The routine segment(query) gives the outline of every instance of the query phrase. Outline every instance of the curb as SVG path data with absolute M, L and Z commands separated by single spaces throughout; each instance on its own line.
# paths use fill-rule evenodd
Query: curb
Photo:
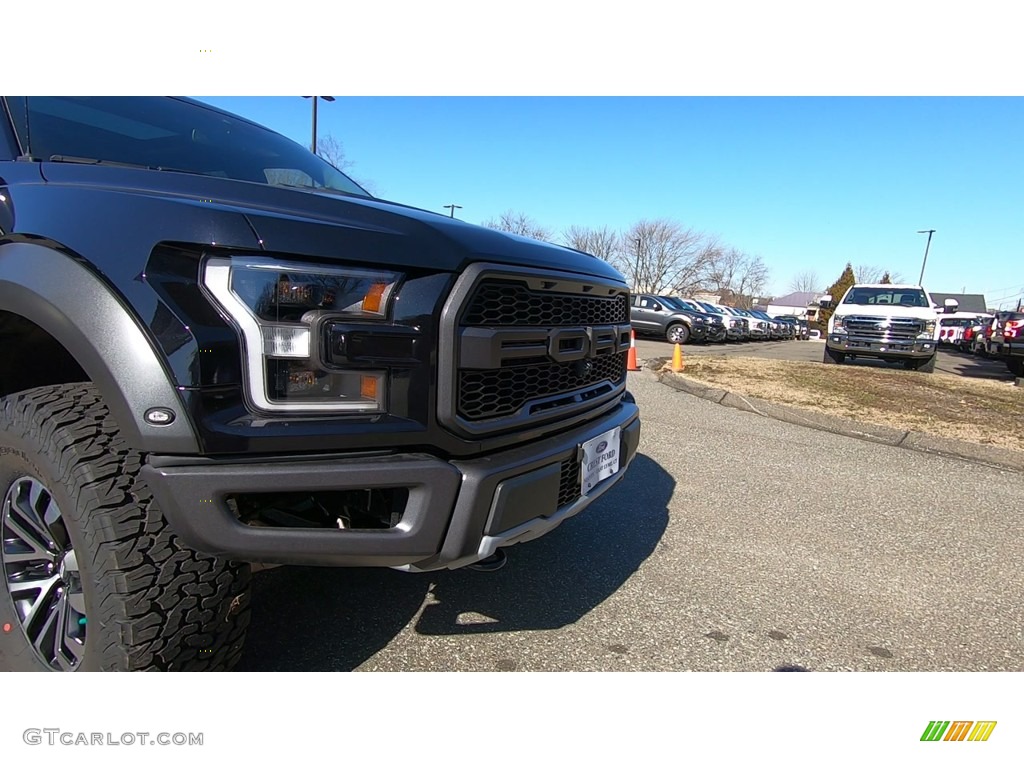
M 1024 452 L 1015 451 L 912 431 L 864 423 L 785 405 L 780 405 L 757 398 L 739 395 L 723 389 L 706 386 L 680 374 L 648 368 L 645 360 L 643 366 L 661 383 L 677 390 L 715 403 L 793 424 L 867 441 L 994 466 L 998 468 L 1024 471 Z

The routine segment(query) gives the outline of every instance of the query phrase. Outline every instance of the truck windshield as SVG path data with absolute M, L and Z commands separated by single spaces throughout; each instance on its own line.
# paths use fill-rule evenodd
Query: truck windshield
M 659 300 L 671 309 L 678 310 L 693 311 L 693 309 L 680 300 L 673 297 L 659 297 Z
M 859 287 L 851 290 L 843 300 L 843 304 L 874 305 L 894 305 L 914 307 L 931 307 L 924 290 L 915 288 Z
M 231 115 L 190 100 L 161 97 L 7 97 L 7 105 L 22 148 L 34 158 L 44 161 L 121 165 L 185 172 L 266 184 L 326 190 L 370 198 L 365 190 L 330 164 L 284 136 Z
M 706 312 L 705 308 L 700 307 L 693 303 L 686 300 L 675 297 L 671 297 L 674 303 L 684 309 L 691 311 L 702 313 Z

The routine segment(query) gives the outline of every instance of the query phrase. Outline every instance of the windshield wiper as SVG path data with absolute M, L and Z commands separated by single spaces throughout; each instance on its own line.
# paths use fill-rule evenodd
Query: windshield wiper
M 198 175 L 205 175 L 198 171 L 174 168 L 163 166 L 156 166 L 94 158 L 63 155 L 53 155 L 49 158 L 49 162 L 110 166 L 182 173 Z

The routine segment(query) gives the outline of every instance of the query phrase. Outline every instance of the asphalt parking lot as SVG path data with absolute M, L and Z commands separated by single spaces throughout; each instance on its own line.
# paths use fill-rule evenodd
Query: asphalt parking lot
M 822 362 L 824 342 L 811 340 L 803 341 L 790 341 L 701 344 L 687 344 L 682 347 L 684 358 L 688 355 L 730 355 L 778 360 L 789 360 L 801 362 Z M 1003 362 L 940 347 L 936 370 L 945 373 L 992 380 L 1013 382 L 1014 378 Z M 647 359 L 672 357 L 674 345 L 656 339 L 638 338 L 636 342 L 639 359 Z M 900 368 L 899 364 L 864 358 L 858 358 L 845 364 L 855 365 Z
M 763 671 L 794 664 L 813 670 L 1024 670 L 1024 579 L 1020 474 L 812 430 L 717 405 L 665 387 L 645 372 L 630 374 L 630 385 L 644 414 L 640 452 L 623 481 L 585 512 L 540 540 L 510 548 L 508 566 L 494 574 L 462 571 L 415 575 L 386 570 L 278 569 L 257 574 L 252 627 L 241 670 L 532 670 Z M 821 344 L 792 342 L 811 351 Z

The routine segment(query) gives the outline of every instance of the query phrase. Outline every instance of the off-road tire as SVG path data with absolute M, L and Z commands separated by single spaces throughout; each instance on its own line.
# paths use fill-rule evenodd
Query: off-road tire
M 832 364 L 841 364 L 845 361 L 846 357 L 845 353 L 832 351 L 826 344 L 823 351 L 823 358 L 822 362 L 827 365 Z
M 39 387 L 0 399 L 0 504 L 17 481 L 31 478 L 48 491 L 59 511 L 78 565 L 85 609 L 84 640 L 74 670 L 219 670 L 231 668 L 240 658 L 249 621 L 249 566 L 191 551 L 172 532 L 139 474 L 144 458 L 126 444 L 96 389 L 90 383 Z M 23 566 L 13 554 L 16 541 L 4 541 L 4 566 L 0 573 L 0 670 L 40 670 L 69 667 L 49 662 L 33 646 L 12 600 L 9 582 Z M 6 512 L 0 512 L 0 524 L 7 525 Z
M 1024 378 L 1024 358 L 1018 357 L 1011 358 L 1007 358 L 1006 363 L 1008 369 L 1015 377 Z
M 690 329 L 683 323 L 672 323 L 666 330 L 666 338 L 668 342 L 673 343 L 685 344 L 689 341 L 690 335 Z

